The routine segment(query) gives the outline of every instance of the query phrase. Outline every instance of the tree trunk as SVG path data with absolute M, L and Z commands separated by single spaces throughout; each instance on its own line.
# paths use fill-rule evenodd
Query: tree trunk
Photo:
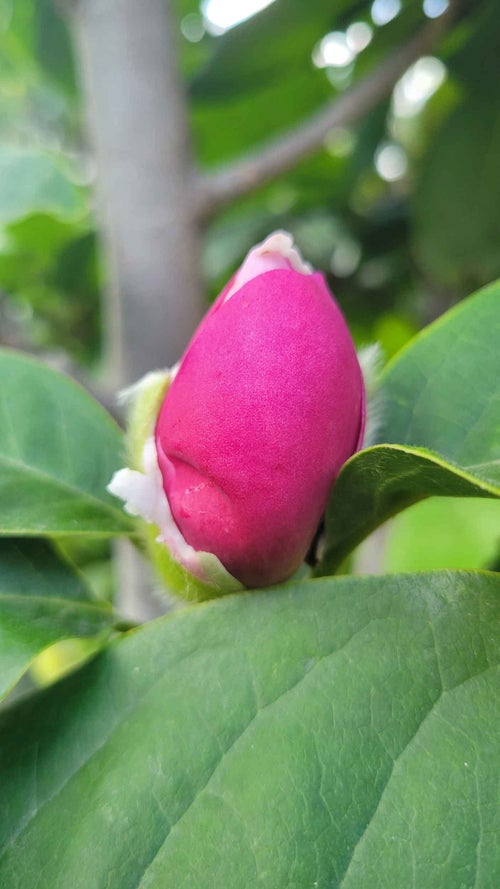
M 73 26 L 83 85 L 89 133 L 97 161 L 97 193 L 106 260 L 108 293 L 103 318 L 108 358 L 109 380 L 118 387 L 130 383 L 149 370 L 176 363 L 201 315 L 199 235 L 194 217 L 192 161 L 186 106 L 176 55 L 177 29 L 165 0 L 78 0 L 73 11 Z
M 202 311 L 199 234 L 194 211 L 194 180 L 186 105 L 176 54 L 176 27 L 166 0 L 78 0 L 72 7 L 72 24 L 82 82 L 89 134 L 97 162 L 97 199 L 107 276 L 103 315 L 106 382 L 116 389 L 133 382 L 149 370 L 170 366 L 178 360 L 199 319 Z M 124 614 L 143 621 L 165 610 L 151 592 L 153 584 L 149 565 L 125 542 L 118 543 L 118 607 Z

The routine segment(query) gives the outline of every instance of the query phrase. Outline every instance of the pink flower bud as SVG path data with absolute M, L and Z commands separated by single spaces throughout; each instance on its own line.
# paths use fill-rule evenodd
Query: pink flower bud
M 250 588 L 272 584 L 288 579 L 303 562 L 325 508 L 330 489 L 343 463 L 361 446 L 365 422 L 365 401 L 362 374 L 346 323 L 321 274 L 312 272 L 293 247 L 291 236 L 278 232 L 250 252 L 242 266 L 204 318 L 182 358 L 162 403 L 154 432 L 157 462 L 173 523 L 188 547 L 184 550 L 170 538 L 175 557 L 201 578 L 204 570 L 197 570 L 195 553 L 212 553 L 231 576 Z

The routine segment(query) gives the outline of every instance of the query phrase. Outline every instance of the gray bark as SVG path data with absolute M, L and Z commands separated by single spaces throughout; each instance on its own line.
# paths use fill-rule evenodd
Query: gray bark
M 172 365 L 180 358 L 202 312 L 198 228 L 195 220 L 193 170 L 186 106 L 176 54 L 176 29 L 166 0 L 79 0 L 68 7 L 80 67 L 89 136 L 96 159 L 96 191 L 107 278 L 103 312 L 107 385 L 117 389 L 132 382 L 150 370 Z M 163 612 L 164 606 L 150 594 L 154 583 L 149 567 L 126 541 L 119 544 L 117 608 L 143 621 Z
M 118 387 L 131 382 L 149 370 L 173 364 L 179 358 L 202 312 L 198 232 L 194 219 L 192 161 L 185 100 L 176 55 L 176 29 L 165 0 L 80 0 L 72 6 L 72 23 L 81 71 L 89 134 L 95 153 L 97 168 L 97 196 L 106 256 L 108 295 L 104 308 L 104 324 L 109 362 L 108 380 Z

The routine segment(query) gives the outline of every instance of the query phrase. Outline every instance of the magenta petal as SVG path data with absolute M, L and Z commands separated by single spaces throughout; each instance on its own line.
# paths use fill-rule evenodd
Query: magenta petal
M 196 549 L 214 553 L 229 572 L 249 587 L 276 583 L 289 577 L 302 563 L 324 510 L 329 492 L 340 467 L 360 445 L 364 419 L 364 388 L 360 368 L 347 326 L 321 275 L 279 268 L 254 276 L 225 300 L 219 297 L 217 310 L 207 314 L 186 351 L 177 374 L 165 398 L 156 427 L 158 461 L 173 517 L 187 542 Z

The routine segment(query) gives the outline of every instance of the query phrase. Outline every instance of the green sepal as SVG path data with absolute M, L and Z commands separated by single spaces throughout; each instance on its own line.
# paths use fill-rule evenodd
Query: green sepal
M 123 397 L 127 405 L 126 447 L 130 468 L 141 471 L 144 469 L 142 456 L 146 440 L 153 434 L 160 409 L 171 382 L 171 373 L 168 369 L 161 371 L 153 371 L 142 378 L 139 382 L 123 393 Z
M 143 523 L 147 549 L 156 571 L 164 586 L 171 592 L 192 603 L 206 601 L 237 592 L 243 591 L 245 587 L 223 569 L 218 571 L 214 563 L 216 558 L 207 553 L 200 553 L 200 560 L 208 576 L 213 577 L 214 584 L 204 582 L 189 572 L 179 563 L 172 556 L 166 545 L 158 541 L 159 530 L 155 525 Z M 204 556 L 212 560 L 209 564 L 205 564 Z

